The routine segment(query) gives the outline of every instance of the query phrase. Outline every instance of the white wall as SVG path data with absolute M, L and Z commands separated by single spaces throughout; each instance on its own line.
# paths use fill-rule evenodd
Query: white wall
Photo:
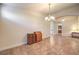
M 77 31 L 78 30 L 72 28 L 77 28 L 78 18 L 78 16 L 64 16 L 65 17 L 61 17 L 59 20 L 58 18 L 58 21 L 62 21 L 62 35 L 65 36 L 71 36 L 71 32 Z M 65 19 L 64 20 L 64 21 L 61 20 Z
M 25 11 L 21 11 L 17 12 L 15 9 L 15 12 L 10 10 L 8 10 L 4 8 L 2 8 L 1 13 L 1 18 L 3 19 L 0 19 L 1 20 L 0 23 L 0 50 L 4 50 L 5 49 L 10 48 L 23 44 L 27 42 L 27 35 L 26 37 L 27 33 L 30 33 L 36 31 L 41 31 L 43 34 L 43 38 L 49 37 L 50 30 L 49 26 L 50 28 L 50 26 L 49 22 L 48 22 L 41 18 L 36 18 L 28 17 L 27 14 L 23 13 L 21 13 Z

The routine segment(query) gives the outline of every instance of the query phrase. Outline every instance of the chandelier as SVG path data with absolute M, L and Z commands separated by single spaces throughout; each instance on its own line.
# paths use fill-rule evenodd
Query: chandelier
M 51 15 L 51 4 L 50 3 L 48 4 L 49 8 L 49 12 L 47 17 L 45 17 L 45 20 L 48 21 L 55 20 L 55 17 Z

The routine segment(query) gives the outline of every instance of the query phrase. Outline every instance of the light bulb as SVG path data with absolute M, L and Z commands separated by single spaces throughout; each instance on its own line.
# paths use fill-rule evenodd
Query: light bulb
M 55 20 L 55 17 L 53 16 L 48 16 L 50 17 L 45 17 L 45 20 L 48 21 Z
M 55 17 L 54 16 L 50 16 L 50 19 L 55 20 Z
M 48 18 L 48 21 L 52 20 Z
M 61 20 L 64 21 L 64 19 Z
M 46 22 L 48 19 L 48 17 L 45 17 Z

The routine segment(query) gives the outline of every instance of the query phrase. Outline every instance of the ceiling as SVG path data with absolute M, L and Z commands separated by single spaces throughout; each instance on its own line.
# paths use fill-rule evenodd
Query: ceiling
M 22 11 L 22 14 L 23 12 L 29 15 L 34 17 L 35 16 L 36 17 L 38 15 L 38 18 L 40 16 L 44 17 L 48 15 L 48 11 L 49 9 L 48 9 L 49 7 L 48 7 L 48 3 L 5 3 L 1 5 L 7 10 L 9 11 L 12 11 L 13 12 L 14 11 L 14 12 L 21 12 Z M 55 17 L 60 17 L 60 16 L 63 16 L 63 13 L 66 14 L 68 13 L 69 14 L 69 12 L 67 12 L 63 10 L 71 9 L 72 10 L 72 8 L 77 7 L 78 9 L 77 10 L 79 9 L 78 5 L 79 6 L 79 4 L 76 3 L 51 3 L 51 14 L 54 15 Z M 73 14 L 70 12 L 70 15 Z M 72 13 L 73 11 L 76 11 L 76 10 L 73 10 Z M 62 14 L 62 11 L 64 11 Z M 53 8 L 52 6 L 54 6 Z M 61 13 L 60 12 L 61 12 Z M 77 13 L 78 13 L 78 12 Z

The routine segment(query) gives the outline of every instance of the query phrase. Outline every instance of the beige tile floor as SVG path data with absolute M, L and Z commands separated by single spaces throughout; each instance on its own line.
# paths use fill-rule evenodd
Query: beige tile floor
M 14 48 L 10 49 L 0 52 L 1 56 L 2 54 L 5 55 L 79 55 L 79 38 L 74 38 L 63 36 L 54 36 L 53 38 L 53 36 L 50 38 L 45 39 L 40 42 L 30 45 L 24 45 Z

